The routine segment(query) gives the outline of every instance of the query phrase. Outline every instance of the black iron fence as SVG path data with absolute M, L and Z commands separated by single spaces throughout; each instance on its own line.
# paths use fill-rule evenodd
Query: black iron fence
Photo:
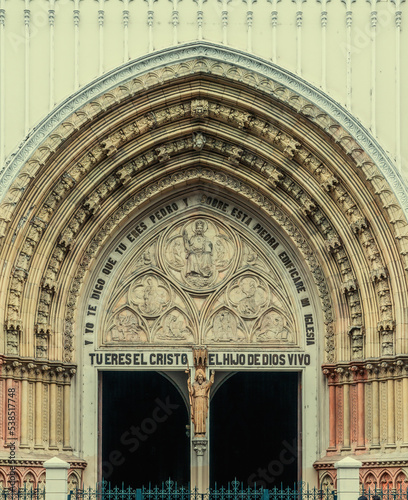
M 98 484 L 96 488 L 78 489 L 70 492 L 67 500 L 337 500 L 336 491 L 313 488 L 309 489 L 305 483 L 300 483 L 291 488 L 285 487 L 268 489 L 255 486 L 249 487 L 238 481 L 234 480 L 226 486 L 215 486 L 210 488 L 204 493 L 188 486 L 180 486 L 175 482 L 168 480 L 160 486 L 151 486 L 139 488 L 113 487 L 107 483 Z
M 376 486 L 370 487 L 366 487 L 362 486 L 360 492 L 360 496 L 365 497 L 369 500 L 408 500 L 408 489 L 406 484 L 401 483 L 395 488 L 390 487 L 392 486 L 387 486 L 379 490 Z

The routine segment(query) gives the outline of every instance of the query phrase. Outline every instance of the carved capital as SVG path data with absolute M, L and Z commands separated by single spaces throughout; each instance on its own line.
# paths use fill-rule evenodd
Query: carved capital
M 161 163 L 170 159 L 170 157 L 168 149 L 166 145 L 162 145 L 158 147 L 155 150 L 157 157 L 158 161 L 161 162 Z
M 193 147 L 193 149 L 197 151 L 201 151 L 203 149 L 206 142 L 206 138 L 204 134 L 201 132 L 195 132 L 192 137 Z
M 364 218 L 360 218 L 351 223 L 351 227 L 354 233 L 357 234 L 361 233 L 362 232 L 368 228 L 368 223 L 366 219 Z
M 372 269 L 370 272 L 371 279 L 375 282 L 382 280 L 386 280 L 388 276 L 387 269 L 384 267 L 378 267 L 380 268 Z
M 342 284 L 342 289 L 343 293 L 348 294 L 352 294 L 352 293 L 357 291 L 357 281 L 354 279 L 350 279 L 343 283 Z
M 207 449 L 208 440 L 207 439 L 197 438 L 193 438 L 193 446 L 195 453 L 196 451 L 197 456 L 203 456 L 204 454 Z

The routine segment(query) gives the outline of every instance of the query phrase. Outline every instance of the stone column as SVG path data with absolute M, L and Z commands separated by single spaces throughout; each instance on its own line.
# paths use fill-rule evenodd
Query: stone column
M 39 370 L 37 370 L 37 380 L 35 383 L 35 421 L 34 438 L 34 442 L 35 448 L 44 448 L 42 433 L 42 423 L 43 417 L 42 406 L 43 402 L 42 397 L 42 382 L 39 374 Z
M 350 391 L 350 387 L 348 383 L 343 386 L 343 401 L 344 425 L 343 450 L 349 450 L 350 448 Z
M 365 449 L 365 416 L 364 403 L 365 405 L 364 385 L 362 381 L 360 380 L 357 385 L 357 447 L 361 449 Z
M 379 384 L 378 380 L 373 380 L 372 383 L 372 439 L 371 448 L 380 448 L 380 431 L 379 408 Z
M 70 443 L 70 388 L 69 381 L 63 386 L 63 446 L 63 450 L 71 450 Z
M 337 426 L 336 419 L 336 388 L 335 384 L 336 378 L 336 374 L 332 368 L 324 368 L 323 373 L 327 378 L 328 383 L 329 399 L 329 446 L 327 452 L 333 453 L 337 450 L 336 441 L 336 430 Z
M 67 485 L 68 471 L 70 465 L 66 462 L 54 456 L 52 459 L 44 462 L 44 467 L 46 470 L 46 500 L 67 500 L 68 487 Z
M 386 447 L 394 448 L 396 446 L 395 443 L 395 408 L 394 385 L 394 380 L 390 378 L 387 382 L 387 442 Z
M 28 404 L 28 381 L 25 377 L 21 383 L 21 396 L 20 400 L 21 408 L 20 436 L 20 448 L 28 448 L 28 409 L 29 411 Z
M 408 378 L 406 373 L 404 377 L 402 380 L 402 388 L 403 396 L 402 401 L 406 402 L 403 406 L 403 448 L 408 447 L 408 403 L 407 405 L 408 399 Z
M 347 457 L 335 463 L 335 467 L 337 470 L 337 500 L 356 500 L 359 496 L 359 471 L 362 463 L 350 457 Z
M 57 388 L 56 384 L 53 379 L 50 385 L 49 398 L 50 404 L 49 419 L 50 417 L 49 426 L 49 449 L 57 448 L 57 440 L 56 435 L 57 431 L 56 427 L 57 421 Z
M 207 438 L 203 437 L 194 437 L 192 440 L 193 448 L 196 454 L 196 464 L 195 485 L 193 481 L 192 486 L 197 488 L 198 493 L 205 493 L 208 488 L 207 471 L 204 469 L 208 469 L 208 465 L 206 468 L 205 458 L 208 444 Z

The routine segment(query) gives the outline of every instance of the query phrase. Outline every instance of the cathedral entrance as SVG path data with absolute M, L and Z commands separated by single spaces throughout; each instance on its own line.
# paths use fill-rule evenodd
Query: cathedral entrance
M 190 480 L 190 443 L 186 426 L 189 422 L 186 404 L 176 387 L 169 380 L 159 373 L 151 371 L 103 371 L 102 376 L 102 410 L 100 415 L 101 477 L 115 486 L 127 485 L 134 488 L 150 484 L 158 484 L 170 477 L 180 484 L 187 484 Z
M 244 372 L 236 373 L 222 384 L 212 397 L 210 411 L 210 484 L 225 485 L 235 478 L 247 486 L 262 486 L 268 489 L 282 485 L 292 487 L 299 478 L 299 456 L 300 442 L 298 437 L 299 417 L 299 373 L 293 372 L 288 373 L 264 371 L 260 372 Z
M 314 307 L 313 287 L 308 273 L 287 240 L 257 214 L 225 195 L 225 201 L 214 204 L 208 192 L 199 191 L 174 195 L 170 201 L 154 205 L 121 233 L 99 261 L 89 288 L 84 327 L 88 349 L 83 403 L 95 402 L 85 418 L 89 432 L 84 438 L 91 449 L 96 440 L 95 429 L 100 428 L 98 480 L 105 479 L 113 485 L 122 483 L 135 487 L 171 480 L 203 490 L 217 482 L 220 486 L 236 479 L 250 487 L 256 483 L 269 489 L 280 483 L 291 485 L 300 478 L 307 481 L 311 463 L 315 460 L 316 428 L 310 424 L 316 420 L 318 408 L 315 403 L 317 395 L 316 333 L 321 319 Z M 96 398 L 90 381 L 101 378 L 99 428 L 92 415 Z

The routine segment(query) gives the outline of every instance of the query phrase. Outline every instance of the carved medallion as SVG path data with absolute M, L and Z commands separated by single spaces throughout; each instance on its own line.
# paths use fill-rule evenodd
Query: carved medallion
M 177 227 L 168 234 L 164 241 L 164 259 L 165 265 L 176 279 L 184 286 L 199 291 L 205 291 L 222 281 L 232 269 L 237 246 L 232 235 L 225 229 L 210 219 L 204 217 L 195 219 Z
M 277 310 L 272 309 L 265 313 L 260 319 L 255 327 L 253 337 L 253 342 L 266 342 L 270 343 L 277 342 L 294 343 L 295 337 L 292 327 L 283 313 Z
M 231 304 L 238 312 L 240 316 L 247 318 L 257 317 L 268 301 L 269 295 L 268 287 L 264 281 L 257 277 L 249 275 L 245 275 L 235 280 L 230 284 L 229 289 L 228 297 Z
M 170 302 L 170 289 L 166 283 L 153 274 L 147 274 L 134 281 L 131 286 L 129 292 L 129 300 L 137 309 L 140 314 L 149 317 L 154 317 L 158 316 L 166 310 Z

